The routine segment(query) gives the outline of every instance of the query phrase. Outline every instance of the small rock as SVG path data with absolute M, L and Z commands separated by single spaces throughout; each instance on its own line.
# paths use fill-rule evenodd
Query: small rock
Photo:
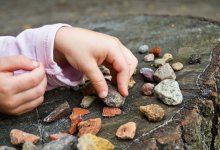
M 164 58 L 165 62 L 169 62 L 173 60 L 173 58 L 172 54 L 168 53 L 165 53 L 162 58 L 163 60 Z
M 102 116 L 107 117 L 112 117 L 118 115 L 120 115 L 122 112 L 120 108 L 114 107 L 103 107 L 103 109 Z
M 95 96 L 84 96 L 81 102 L 80 106 L 84 108 L 88 108 L 93 102 L 96 98 Z
M 144 86 L 143 84 L 141 89 L 143 94 L 149 96 L 153 94 L 154 85 L 150 83 L 145 83 Z
M 182 69 L 183 69 L 183 64 L 179 62 L 175 62 L 177 63 L 174 63 L 173 62 L 172 67 L 174 71 L 178 71 Z
M 72 109 L 72 114 L 77 114 L 81 116 L 83 116 L 90 113 L 91 112 L 87 109 L 79 108 L 80 107 L 76 107 Z
M 90 134 L 86 134 L 82 135 L 78 140 L 78 142 L 77 146 L 78 150 L 114 150 L 114 145 L 106 139 L 98 137 L 94 135 Z
M 54 110 L 46 117 L 42 120 L 45 122 L 50 122 L 58 120 L 67 116 L 70 114 L 70 107 L 67 101 L 64 102 L 64 103 L 60 105 Z
M 78 128 L 79 132 L 78 131 L 78 136 L 82 136 L 84 134 L 90 133 L 94 135 L 96 135 L 99 131 L 101 128 L 101 119 L 99 118 L 94 118 L 96 119 L 91 119 L 84 121 L 83 121 L 78 124 Z
M 125 97 L 121 96 L 121 95 L 117 90 L 117 89 L 111 82 L 107 82 L 108 86 L 108 93 L 107 97 L 103 98 L 104 99 L 100 99 L 107 105 L 113 107 L 119 107 L 123 105 L 125 101 Z
M 127 123 L 122 125 L 117 129 L 116 136 L 120 139 L 133 139 L 135 135 L 136 131 L 136 123 L 134 122 L 129 122 Z
M 141 68 L 140 71 L 141 74 L 145 76 L 147 81 L 153 82 L 154 80 L 154 76 L 153 78 L 154 72 L 151 68 Z
M 16 148 L 5 146 L 0 146 L 0 150 L 16 150 Z
M 202 63 L 201 62 L 201 55 L 199 54 L 194 54 L 190 55 L 190 57 L 188 59 L 188 64 Z
M 133 77 L 131 77 L 129 81 L 128 86 L 129 89 L 133 87 L 136 83 Z
M 166 79 L 174 79 L 175 81 L 176 77 L 175 72 L 173 70 L 169 64 L 170 63 L 166 63 L 166 64 L 160 67 L 155 71 L 154 76 L 155 81 L 159 82 Z
M 22 144 L 26 142 L 37 143 L 40 139 L 40 137 L 29 133 L 27 133 L 17 129 L 12 129 L 10 133 L 11 143 L 11 144 L 15 145 Z
M 49 139 L 53 140 L 57 140 L 64 137 L 69 136 L 71 135 L 67 133 L 58 133 L 56 134 L 51 134 L 49 135 Z
M 144 61 L 147 62 L 154 61 L 154 54 L 150 53 L 152 54 L 148 54 L 144 56 Z
M 159 67 L 165 64 L 166 63 L 164 59 L 156 59 L 154 62 L 154 66 L 157 67 Z
M 149 47 L 148 45 L 141 45 L 139 48 L 138 52 L 142 54 L 146 53 L 147 51 L 148 53 Z
M 160 46 L 158 46 L 151 48 L 149 51 L 149 52 L 154 54 L 155 57 L 159 57 L 160 53 L 161 53 L 161 49 Z
M 48 143 L 43 146 L 42 150 L 77 150 L 77 144 L 78 142 L 76 137 L 74 136 L 68 136 L 64 137 L 60 139 L 52 141 Z
M 22 150 L 39 150 L 39 148 L 35 145 L 34 144 L 29 142 L 25 142 L 22 147 Z
M 158 98 L 162 100 L 165 104 L 170 105 L 177 105 L 181 103 L 183 98 L 182 94 L 180 90 L 178 82 L 172 79 L 168 79 L 161 81 L 156 87 L 155 85 L 154 92 Z
M 69 129 L 69 133 L 73 135 L 76 131 L 77 130 L 77 126 L 82 120 L 81 115 L 77 114 L 71 114 L 70 116 L 71 124 Z
M 162 120 L 165 115 L 165 110 L 163 108 L 156 104 L 149 104 L 151 105 L 142 106 L 141 105 L 139 109 L 142 113 L 146 114 L 145 115 L 148 119 L 150 121 L 156 122 Z
M 104 65 L 100 65 L 102 66 L 99 66 L 99 68 L 104 75 L 110 75 L 110 70 L 106 67 Z
M 112 80 L 112 76 L 110 75 L 106 75 L 104 76 L 105 80 L 110 81 Z

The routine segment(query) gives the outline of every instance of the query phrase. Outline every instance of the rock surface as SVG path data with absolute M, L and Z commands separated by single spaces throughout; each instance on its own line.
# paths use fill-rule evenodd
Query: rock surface
M 60 105 L 54 110 L 46 117 L 42 120 L 45 122 L 50 122 L 55 121 L 59 119 L 63 118 L 69 115 L 70 111 L 70 107 L 67 101 L 64 102 L 64 103 Z
M 155 71 L 154 76 L 155 81 L 159 82 L 166 79 L 174 79 L 175 81 L 176 77 L 175 72 L 173 70 L 171 66 L 167 63 L 166 64 L 160 67 Z
M 42 150 L 77 150 L 77 142 L 78 142 L 76 137 L 72 136 L 66 136 L 68 137 L 64 137 L 58 140 L 52 141 L 48 143 L 43 146 Z
M 95 135 L 99 132 L 99 131 L 101 128 L 101 119 L 99 118 L 94 118 L 96 119 L 91 119 L 84 121 L 80 122 L 78 125 L 78 131 L 79 129 L 78 134 L 78 136 L 83 136 L 81 135 L 89 133 Z
M 96 136 L 91 134 L 85 134 L 78 139 L 78 143 L 77 146 L 78 150 L 114 150 L 114 145 L 106 139 L 99 137 Z
M 149 83 L 144 83 L 146 84 L 142 85 L 141 90 L 144 95 L 149 96 L 153 94 L 154 86 L 153 84 Z
M 178 82 L 172 79 L 167 79 L 162 81 L 157 85 L 155 86 L 154 91 L 155 95 L 165 103 L 165 104 L 170 105 L 177 105 L 182 103 L 183 97 L 180 89 L 179 86 Z
M 149 121 L 151 121 L 155 122 L 160 121 L 164 118 L 165 114 L 165 110 L 160 106 L 156 104 L 149 104 L 151 105 L 141 106 L 140 105 L 139 110 L 147 117 Z
M 11 143 L 11 144 L 16 145 L 22 144 L 26 142 L 28 142 L 37 143 L 40 139 L 40 137 L 29 133 L 27 133 L 17 129 L 12 129 L 10 133 Z
M 108 82 L 108 93 L 107 97 L 102 99 L 103 102 L 108 106 L 114 107 L 118 107 L 123 106 L 123 105 L 125 101 L 125 97 L 121 96 L 121 95 L 118 91 L 117 89 L 112 83 Z
M 114 107 L 103 107 L 103 109 L 102 116 L 107 117 L 113 117 L 117 115 L 120 115 L 122 112 L 120 108 Z
M 129 122 L 127 123 L 122 125 L 117 129 L 116 136 L 120 139 L 133 139 L 135 135 L 136 131 L 136 123 L 134 122 Z

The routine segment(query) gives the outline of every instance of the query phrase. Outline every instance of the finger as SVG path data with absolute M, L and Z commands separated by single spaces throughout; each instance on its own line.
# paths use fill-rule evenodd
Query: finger
M 32 110 L 43 103 L 44 99 L 44 97 L 42 96 L 38 98 L 33 100 L 18 107 L 12 111 L 12 114 L 15 115 L 19 115 L 23 114 Z
M 26 57 L 21 55 L 16 55 L 18 56 L 12 56 L 0 58 L 0 71 L 10 71 L 21 70 L 19 69 L 24 70 L 32 70 L 37 67 L 38 67 L 39 64 L 37 62 L 33 61 L 30 59 Z
M 21 92 L 32 88 L 38 85 L 44 79 L 45 75 L 45 73 L 44 68 L 42 64 L 39 64 L 41 65 L 37 68 L 29 72 L 24 73 L 20 75 L 9 77 L 5 80 L 6 84 L 7 82 L 10 89 L 11 86 L 11 92 L 16 94 Z
M 117 75 L 116 76 L 117 83 L 119 92 L 120 92 L 122 96 L 127 96 L 128 94 L 128 89 L 129 73 L 129 68 L 127 63 L 125 59 L 123 53 L 122 55 L 121 51 L 115 50 L 116 48 L 114 50 L 110 51 L 110 52 L 107 56 L 107 62 L 111 64 Z
M 97 65 L 95 61 L 91 62 L 83 68 L 82 69 L 82 70 L 85 74 L 91 81 L 93 86 L 98 94 L 98 95 L 100 98 L 104 98 L 106 97 L 108 93 L 108 89 L 106 81 L 104 78 L 104 77 Z
M 15 95 L 17 100 L 16 102 L 18 106 L 19 106 L 25 103 L 32 101 L 32 100 L 42 96 L 44 95 L 46 89 L 47 81 L 46 77 L 45 75 L 43 79 L 40 83 L 40 84 L 35 87 L 32 88 L 22 92 Z

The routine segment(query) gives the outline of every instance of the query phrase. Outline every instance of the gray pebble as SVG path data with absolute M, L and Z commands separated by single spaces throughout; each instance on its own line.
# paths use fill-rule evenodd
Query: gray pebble
M 142 54 L 146 53 L 147 51 L 148 53 L 149 47 L 148 45 L 141 45 L 139 48 L 138 52 Z

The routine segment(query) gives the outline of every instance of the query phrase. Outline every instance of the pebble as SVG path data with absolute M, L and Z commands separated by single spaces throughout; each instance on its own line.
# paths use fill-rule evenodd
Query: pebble
M 78 135 L 79 137 L 83 135 L 84 134 L 90 133 L 91 134 L 96 135 L 99 131 L 101 128 L 101 120 L 100 118 L 96 118 L 94 119 L 90 119 L 85 121 L 81 121 L 78 125 Z
M 85 134 L 78 139 L 78 143 L 77 146 L 78 150 L 114 150 L 114 145 L 106 139 L 99 137 L 96 136 L 91 134 Z
M 201 62 L 201 55 L 199 54 L 194 54 L 190 55 L 190 57 L 188 59 L 188 64 L 202 63 Z
M 0 150 L 16 150 L 16 148 L 5 146 L 0 146 Z
M 69 130 L 69 133 L 73 135 L 76 131 L 77 130 L 77 126 L 82 120 L 81 115 L 77 114 L 71 114 L 70 117 L 71 122 Z
M 22 144 L 26 142 L 37 143 L 40 139 L 40 137 L 29 133 L 27 133 L 17 129 L 12 129 L 10 133 L 11 144 L 16 145 Z
M 72 114 L 77 114 L 81 116 L 83 116 L 90 113 L 91 112 L 87 109 L 76 107 L 72 109 Z
M 95 96 L 84 96 L 81 102 L 80 106 L 84 108 L 88 108 L 93 102 L 96 98 Z
M 136 131 L 136 123 L 134 122 L 129 122 L 127 123 L 122 125 L 117 129 L 116 136 L 120 139 L 133 139 L 135 135 Z
M 22 150 L 39 150 L 39 148 L 35 145 L 34 144 L 29 142 L 25 142 L 22 147 Z
M 152 54 L 148 54 L 144 56 L 144 61 L 147 62 L 154 61 L 155 56 L 153 55 L 155 54 L 150 53 Z
M 175 62 L 177 63 L 173 63 L 172 66 L 172 67 L 174 71 L 178 71 L 183 69 L 183 64 L 179 62 Z
M 175 81 L 176 77 L 175 73 L 169 63 L 166 63 L 166 64 L 160 67 L 155 71 L 154 76 L 155 81 L 159 82 L 166 79 L 174 79 Z
M 107 106 L 114 107 L 119 107 L 123 106 L 123 105 L 125 101 L 125 97 L 121 96 L 121 95 L 117 90 L 116 86 L 114 85 L 112 84 L 114 83 L 108 82 L 107 81 L 108 87 L 108 93 L 107 97 L 106 97 L 102 99 L 101 99 Z
M 57 140 L 64 137 L 69 136 L 71 135 L 67 133 L 57 133 L 55 134 L 50 134 L 49 137 L 50 140 Z
M 154 91 L 155 95 L 166 104 L 169 105 L 177 105 L 182 103 L 183 97 L 180 89 L 179 86 L 178 82 L 172 79 L 168 79 L 161 81 L 156 87 L 155 85 Z
M 156 59 L 154 62 L 154 66 L 158 68 L 159 67 L 165 64 L 166 63 L 164 59 Z
M 77 150 L 77 146 L 78 142 L 76 137 L 74 136 L 68 136 L 64 137 L 60 139 L 52 141 L 48 143 L 43 146 L 42 150 Z
M 64 103 L 60 105 L 54 110 L 46 117 L 42 120 L 45 122 L 52 122 L 58 120 L 67 116 L 70 114 L 70 107 L 67 101 L 64 102 Z
M 120 108 L 114 107 L 103 107 L 103 109 L 102 116 L 107 117 L 112 117 L 118 115 L 120 115 L 122 112 Z
M 140 71 L 141 74 L 145 76 L 147 81 L 153 82 L 154 80 L 154 76 L 153 78 L 154 72 L 151 68 L 141 68 Z
M 139 110 L 143 113 L 144 113 L 146 117 L 147 117 L 149 121 L 155 122 L 160 121 L 164 118 L 165 114 L 165 110 L 160 106 L 156 104 L 149 104 L 151 105 L 141 106 L 140 105 Z
M 148 53 L 149 47 L 148 45 L 141 45 L 139 48 L 138 52 L 142 54 L 146 53 L 147 51 Z
M 149 51 L 149 52 L 154 54 L 155 57 L 159 57 L 161 52 L 161 50 L 160 46 L 158 46 L 151 48 Z
M 154 85 L 150 83 L 146 83 L 142 85 L 141 89 L 143 94 L 149 96 L 153 94 Z
M 173 58 L 172 54 L 168 53 L 165 53 L 162 58 L 163 60 L 164 58 L 165 62 L 169 62 L 173 60 Z
M 110 70 L 106 67 L 104 65 L 100 65 L 102 66 L 99 66 L 99 68 L 104 75 L 110 75 Z
M 133 77 L 131 77 L 129 81 L 128 86 L 129 89 L 133 87 L 136 83 Z

